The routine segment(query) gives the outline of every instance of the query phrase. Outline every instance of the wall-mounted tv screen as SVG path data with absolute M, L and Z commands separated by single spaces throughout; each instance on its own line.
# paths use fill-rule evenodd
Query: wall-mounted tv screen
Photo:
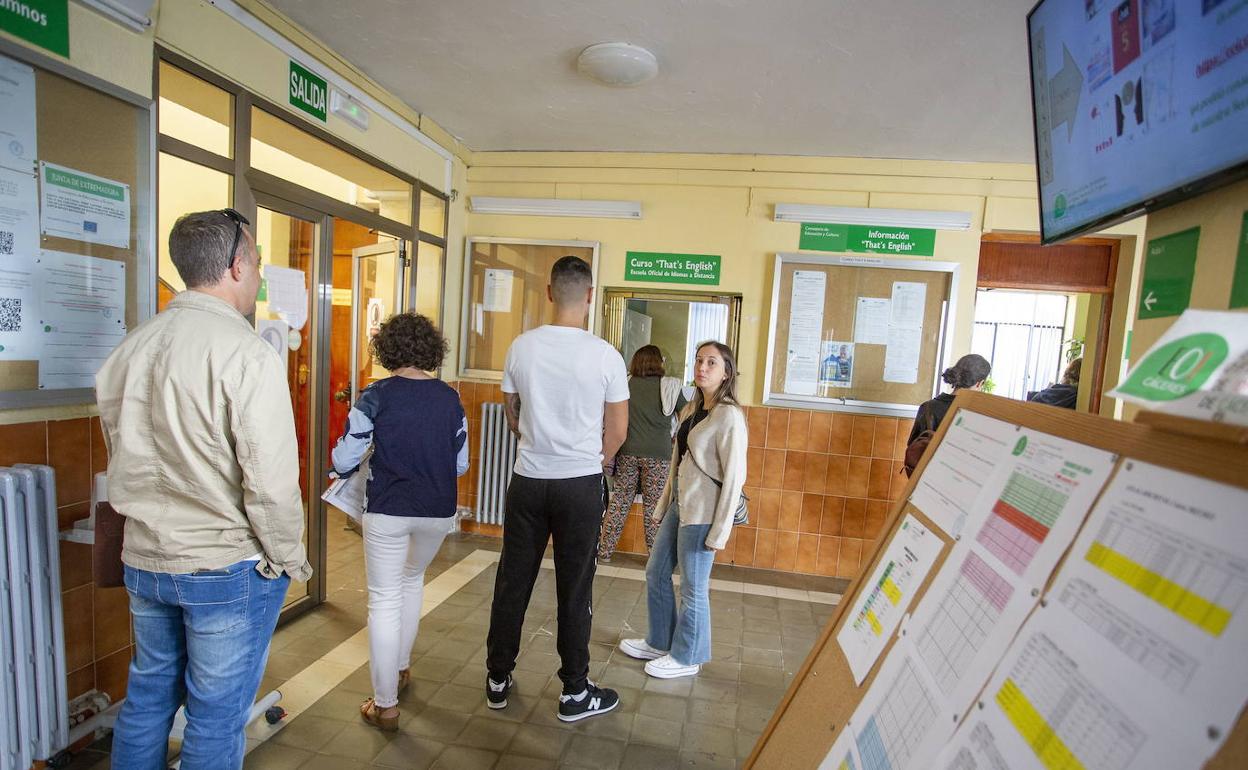
M 1032 90 L 1042 235 L 1047 244 L 1165 206 L 1248 173 L 1248 3 L 1243 0 L 1041 0 L 1028 15 Z

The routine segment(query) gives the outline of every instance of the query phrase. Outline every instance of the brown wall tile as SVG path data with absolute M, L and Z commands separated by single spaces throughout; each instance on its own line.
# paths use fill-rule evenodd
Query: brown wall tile
M 767 448 L 783 449 L 787 447 L 787 434 L 789 415 L 789 409 L 769 409 L 766 443 Z
M 91 442 L 91 473 L 93 477 L 98 473 L 107 471 L 108 454 L 100 418 L 96 416 L 90 418 Z
M 805 410 L 790 410 L 786 447 L 791 450 L 805 451 L 810 427 L 810 412 Z
M 815 534 L 820 531 L 823 506 L 823 495 L 806 493 L 803 497 L 801 515 L 799 525 L 799 532 Z
M 95 688 L 95 668 L 92 664 L 67 673 L 67 696 L 70 701 Z
M 746 484 L 753 486 L 759 486 L 763 485 L 764 473 L 765 451 L 761 448 L 750 447 L 747 451 L 747 475 Z
M 801 491 L 803 487 L 806 453 L 797 451 L 788 451 L 786 455 L 785 470 L 783 481 L 783 489 L 791 491 Z
M 876 418 L 875 432 L 873 442 L 872 457 L 893 459 L 899 420 L 893 418 L 882 418 Z
M 890 496 L 890 486 L 892 482 L 892 461 L 883 459 L 871 459 L 870 464 L 867 498 L 887 500 Z
M 829 456 L 827 470 L 825 477 L 824 494 L 845 495 L 848 481 L 849 455 L 834 454 Z
M 838 569 L 838 576 L 852 578 L 857 576 L 861 566 L 860 562 L 862 557 L 864 540 L 849 538 L 843 538 L 841 542 L 840 555 Z
M 127 647 L 96 662 L 96 688 L 107 693 L 114 702 L 125 697 L 129 663 L 132 656 L 132 647 Z
M 878 537 L 889 512 L 891 503 L 884 501 L 871 500 L 867 501 L 864 528 L 864 538 L 872 540 Z
M 126 589 L 122 587 L 110 588 L 95 588 L 94 603 L 94 658 L 98 660 L 131 644 L 130 616 Z
M 827 453 L 832 431 L 833 413 L 820 411 L 811 413 L 810 423 L 805 450 L 810 452 Z
M 807 453 L 804 474 L 804 491 L 813 493 L 825 494 L 827 469 L 829 456 L 824 454 Z
M 909 482 L 909 478 L 903 472 L 904 466 L 904 462 L 900 461 L 893 461 L 892 466 L 890 493 L 889 499 L 894 501 L 902 498 Z
M 737 540 L 734 555 L 734 563 L 743 566 L 752 566 L 754 562 L 754 555 L 757 538 L 757 530 L 752 527 L 736 528 Z
M 795 568 L 799 573 L 814 574 L 817 570 L 817 563 L 819 539 L 818 534 L 801 534 L 799 540 Z
M 777 531 L 769 529 L 765 530 L 760 529 L 757 533 L 754 560 L 754 566 L 759 568 L 770 569 L 774 568 Z
M 89 518 L 90 512 L 90 505 L 89 501 L 85 501 L 64 506 L 58 507 L 57 513 L 58 523 L 58 529 L 63 530 L 72 527 L 73 523 L 82 519 Z
M 798 547 L 798 534 L 794 532 L 777 532 L 776 537 L 776 548 L 773 569 L 784 571 L 793 571 L 795 567 Z
M 760 494 L 760 504 L 757 509 L 759 511 L 758 528 L 764 530 L 774 530 L 779 528 L 782 492 L 778 490 L 772 490 L 764 489 Z
M 841 454 L 846 455 L 850 454 L 852 444 L 853 416 L 842 413 L 835 413 L 829 439 L 828 453 L 833 454 Z
M 866 497 L 869 489 L 870 466 L 871 460 L 865 457 L 850 457 L 849 462 L 847 480 L 845 487 L 845 496 L 852 497 Z
M 8 466 L 19 463 L 47 464 L 47 424 L 41 421 L 8 425 L 0 425 L 0 466 Z
M 88 418 L 50 421 L 47 426 L 49 464 L 55 469 L 58 506 L 89 500 L 91 479 L 91 441 L 90 422 Z
M 747 407 L 748 433 L 748 446 L 753 447 L 766 447 L 766 440 L 769 409 L 765 407 Z
M 92 663 L 94 650 L 93 631 L 93 605 L 94 587 L 92 583 L 62 592 L 62 608 L 65 639 L 66 670 L 75 670 Z
M 838 564 L 842 538 L 834 536 L 820 536 L 816 570 L 820 575 L 833 576 L 838 576 Z
M 85 585 L 93 580 L 92 563 L 92 547 L 84 544 L 65 541 L 59 541 L 59 555 L 61 586 L 62 591 L 66 591 Z
M 799 531 L 803 494 L 798 492 L 786 491 L 782 493 L 778 530 L 790 532 Z
M 764 466 L 762 482 L 762 487 L 770 489 L 782 489 L 784 484 L 786 451 L 777 449 L 765 449 L 764 454 Z
M 824 505 L 821 519 L 820 534 L 841 536 L 843 527 L 843 513 L 845 498 L 834 496 L 824 497 Z
M 913 420 L 899 420 L 898 428 L 894 444 L 893 457 L 904 459 L 905 451 L 907 447 L 910 432 L 913 424 Z
M 861 457 L 870 457 L 873 445 L 875 422 L 875 417 L 856 415 L 853 418 L 853 428 L 850 451 L 850 455 Z
M 853 537 L 860 538 L 864 537 L 865 518 L 868 500 L 859 498 L 848 498 L 845 502 L 845 509 L 843 519 L 843 529 L 842 534 L 847 537 Z

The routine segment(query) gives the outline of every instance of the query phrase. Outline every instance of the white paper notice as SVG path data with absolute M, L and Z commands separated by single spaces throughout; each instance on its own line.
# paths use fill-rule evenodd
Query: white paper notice
M 922 329 L 923 323 L 926 294 L 926 284 L 915 282 L 904 282 L 898 281 L 893 283 L 891 300 L 890 317 L 890 326 L 913 329 Z
M 887 329 L 887 345 L 884 364 L 883 381 L 890 382 L 912 384 L 917 383 L 922 340 L 922 328 L 913 328 L 891 325 Z
M 941 529 L 954 538 L 961 534 L 966 517 L 981 489 L 1003 457 L 1007 457 L 1017 433 L 1015 425 L 963 409 L 958 411 L 917 484 L 910 501 Z
M 862 766 L 861 762 L 858 757 L 852 731 L 846 724 L 842 729 L 833 746 L 820 764 L 818 770 L 859 770 Z
M 32 67 L 0 55 L 0 104 L 5 106 L 0 112 L 0 166 L 28 173 L 33 172 L 37 155 L 36 132 L 36 96 L 35 75 Z
M 263 269 L 265 279 L 267 283 L 269 311 L 275 313 L 293 329 L 301 331 L 307 320 L 308 310 L 308 294 L 305 281 L 306 277 L 304 271 L 273 265 L 265 265 Z
M 824 305 L 826 286 L 826 274 L 821 271 L 798 271 L 794 272 L 791 294 L 788 343 L 784 392 L 799 395 L 814 395 L 818 388 Z
M 1008 457 L 1004 457 L 983 487 L 967 517 L 965 528 L 984 549 L 986 556 L 1033 586 L 1044 583 L 1069 545 L 1109 476 L 1116 458 L 1112 453 L 1022 427 L 1013 440 Z
M 955 758 L 963 748 L 980 760 L 975 764 L 948 767 L 994 767 L 968 741 L 983 720 L 989 729 L 979 734 L 981 747 L 990 735 L 996 752 L 1012 770 L 1050 770 L 1054 768 L 1092 768 L 1115 770 L 1199 768 L 1217 746 L 1203 734 L 1200 724 L 1129 667 L 1110 644 L 1098 636 L 1088 634 L 1061 606 L 1052 604 L 1033 613 L 996 670 L 981 699 L 985 708 L 966 723 L 946 755 Z
M 854 342 L 868 344 L 888 344 L 888 329 L 891 312 L 891 300 L 884 298 L 859 297 L 857 303 L 854 332 Z
M 40 162 L 40 178 L 41 230 L 46 235 L 123 248 L 130 247 L 130 190 L 128 185 L 84 172 L 45 162 Z
M 865 583 L 836 638 L 846 656 L 857 685 L 862 683 L 897 628 L 915 593 L 941 552 L 945 542 L 911 515 L 907 515 L 888 544 L 869 581 Z
M 507 269 L 486 269 L 484 279 L 483 306 L 484 312 L 511 312 L 514 271 Z
M 1084 633 L 1105 639 L 1137 677 L 1155 680 L 1178 710 L 1193 713 L 1223 736 L 1228 735 L 1248 697 L 1248 667 L 1243 660 L 1248 647 L 1248 491 L 1128 459 L 1105 490 L 1062 568 L 1050 593 L 1081 622 Z
M 940 747 L 953 732 L 954 724 L 951 719 L 943 718 L 933 686 L 914 657 L 912 648 L 904 637 L 892 648 L 879 673 L 849 721 L 863 770 L 917 770 L 929 768 L 938 748 L 927 750 L 924 746 Z
M 42 338 L 37 321 L 39 289 L 38 262 L 38 202 L 37 183 L 32 171 L 20 172 L 0 167 L 0 360 L 37 360 L 42 346 Z M 0 88 L 4 82 L 0 72 Z
M 39 359 L 39 388 L 44 389 L 88 388 L 94 386 L 94 377 L 105 360 L 126 334 L 125 313 L 126 271 L 122 261 L 45 250 L 40 255 L 41 296 L 39 325 L 44 337 Z
M 274 320 L 258 319 L 257 324 L 257 332 L 261 339 L 267 343 L 278 355 L 282 362 L 282 369 L 286 369 L 288 357 L 288 338 L 289 328 L 283 320 Z

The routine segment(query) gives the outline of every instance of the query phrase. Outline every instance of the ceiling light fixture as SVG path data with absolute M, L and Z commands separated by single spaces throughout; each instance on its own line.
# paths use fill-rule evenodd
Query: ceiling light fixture
M 970 229 L 971 217 L 968 212 L 915 210 L 851 207 L 838 207 L 798 204 L 776 203 L 773 221 L 782 222 L 850 224 L 875 226 L 910 227 L 965 231 Z
M 634 86 L 652 79 L 658 72 L 658 62 L 653 53 L 643 47 L 621 42 L 609 42 L 592 45 L 583 50 L 577 60 L 578 70 L 601 83 L 609 86 L 622 87 Z
M 491 197 L 485 196 L 469 196 L 472 213 L 491 214 L 628 219 L 641 219 L 641 203 L 632 201 L 492 197 Z

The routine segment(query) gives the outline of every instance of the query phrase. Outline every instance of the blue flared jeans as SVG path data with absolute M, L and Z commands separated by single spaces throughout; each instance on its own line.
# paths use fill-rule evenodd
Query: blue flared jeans
M 649 630 L 646 641 L 653 648 L 669 651 L 674 660 L 683 665 L 696 665 L 711 660 L 711 634 L 709 596 L 709 581 L 716 551 L 704 546 L 711 524 L 681 524 L 675 489 L 673 499 L 662 521 L 648 560 L 646 571 Z M 678 568 L 681 576 L 680 604 L 678 609 L 672 577 Z

